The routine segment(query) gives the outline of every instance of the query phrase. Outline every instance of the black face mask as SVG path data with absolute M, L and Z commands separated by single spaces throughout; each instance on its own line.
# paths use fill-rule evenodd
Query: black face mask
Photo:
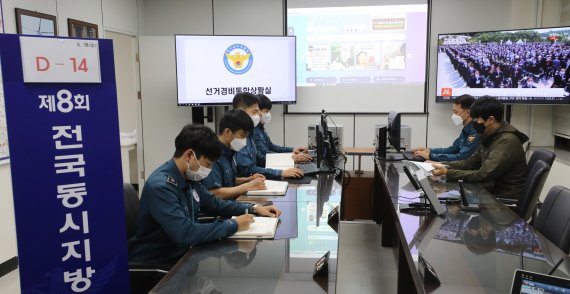
M 479 123 L 475 121 L 473 121 L 473 126 L 477 133 L 482 134 L 483 134 L 486 128 L 484 125 L 484 124 Z

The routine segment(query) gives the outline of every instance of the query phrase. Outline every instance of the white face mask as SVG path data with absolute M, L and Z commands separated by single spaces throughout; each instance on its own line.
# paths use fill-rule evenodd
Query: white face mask
M 456 114 L 453 114 L 451 118 L 453 122 L 456 126 L 462 125 L 463 121 L 462 117 Z
M 194 152 L 194 157 L 196 160 L 199 166 L 199 168 L 197 172 L 192 171 L 190 167 L 190 163 L 188 162 L 187 161 L 188 168 L 186 172 L 186 177 L 188 180 L 195 181 L 199 181 L 207 177 L 211 171 L 211 170 L 212 169 L 201 166 Z
M 247 139 L 245 138 L 241 139 L 237 138 L 234 138 L 230 143 L 230 148 L 235 151 L 238 152 L 243 148 L 245 147 L 247 143 Z
M 260 120 L 260 119 L 259 115 L 255 114 L 256 115 L 252 115 L 250 116 L 254 124 L 254 128 L 255 127 L 259 124 Z
M 271 122 L 271 113 L 269 112 L 265 113 L 262 113 L 261 122 L 262 124 L 267 125 Z

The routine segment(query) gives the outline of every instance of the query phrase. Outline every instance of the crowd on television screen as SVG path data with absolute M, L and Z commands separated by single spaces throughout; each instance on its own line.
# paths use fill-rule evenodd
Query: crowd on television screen
M 471 43 L 452 45 L 440 45 L 440 52 L 444 52 L 449 58 L 454 67 L 469 88 L 564 88 L 568 92 L 569 87 L 568 78 L 565 73 L 570 64 L 568 60 L 570 56 L 570 45 L 560 43 L 542 42 L 509 42 L 477 43 Z

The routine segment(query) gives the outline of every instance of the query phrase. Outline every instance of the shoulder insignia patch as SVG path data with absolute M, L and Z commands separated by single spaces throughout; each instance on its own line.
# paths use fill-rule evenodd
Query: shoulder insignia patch
M 167 176 L 167 183 L 169 183 L 175 186 L 177 186 L 177 184 L 176 179 L 172 176 Z
M 472 143 L 473 141 L 474 143 L 475 138 L 475 137 L 476 136 L 472 135 L 468 137 L 467 140 Z

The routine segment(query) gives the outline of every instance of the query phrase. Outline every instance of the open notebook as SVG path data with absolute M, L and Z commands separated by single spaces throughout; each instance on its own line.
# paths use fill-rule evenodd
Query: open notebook
M 265 196 L 269 195 L 274 196 L 280 196 L 285 195 L 288 187 L 288 182 L 282 181 L 278 181 L 266 180 L 265 183 L 267 189 L 265 190 L 255 190 L 249 191 L 245 194 L 248 196 Z
M 269 168 L 282 170 L 295 167 L 294 166 L 294 161 L 292 158 L 292 153 L 267 153 L 266 156 L 266 168 Z
M 274 238 L 279 218 L 261 217 L 254 217 L 255 222 L 251 224 L 248 230 L 244 231 L 238 231 L 234 235 L 227 237 L 230 238 L 253 239 L 270 239 Z

